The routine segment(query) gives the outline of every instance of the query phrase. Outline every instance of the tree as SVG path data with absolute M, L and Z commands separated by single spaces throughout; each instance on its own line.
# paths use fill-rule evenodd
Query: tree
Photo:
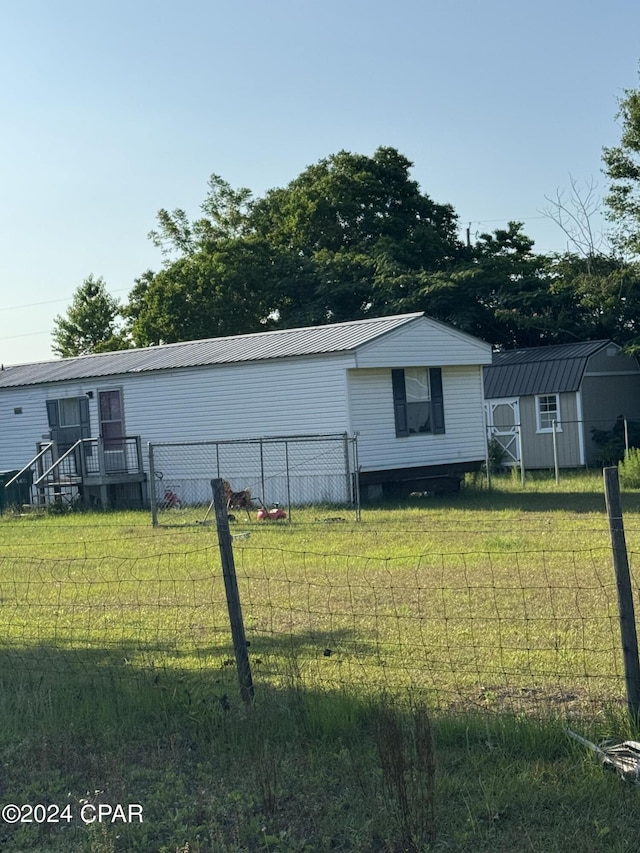
M 612 338 L 629 352 L 640 353 L 640 267 L 617 256 L 598 254 L 587 258 L 573 252 L 555 258 L 553 270 L 555 277 L 552 294 L 559 300 L 563 294 L 573 306 L 567 324 L 573 324 L 574 339 L 582 340 Z
M 137 281 L 125 310 L 134 340 L 138 345 L 268 329 L 359 319 L 372 313 L 389 313 L 397 301 L 396 283 L 408 280 L 409 273 L 445 269 L 464 249 L 457 236 L 457 220 L 452 206 L 435 204 L 409 176 L 411 162 L 393 148 L 379 148 L 372 157 L 342 151 L 310 166 L 284 188 L 275 189 L 256 200 L 247 188 L 234 189 L 218 175 L 212 175 L 200 218 L 191 222 L 183 209 L 158 211 L 158 227 L 148 235 L 165 255 L 165 269 L 156 274 L 148 272 Z
M 391 271 L 388 284 L 384 279 L 386 273 L 382 266 L 378 271 L 377 284 L 389 294 L 388 309 L 394 312 L 422 310 L 431 316 L 500 347 L 532 346 L 556 340 L 561 334 L 564 311 L 560 311 L 560 300 L 551 293 L 550 259 L 533 251 L 533 241 L 522 232 L 522 223 L 510 222 L 507 227 L 484 234 L 457 259 L 435 268 L 406 272 L 399 276 L 396 269 Z
M 129 320 L 131 334 L 137 346 L 143 346 L 239 334 L 267 329 L 272 302 L 272 290 L 278 277 L 278 260 L 263 241 L 240 238 L 219 243 L 217 249 L 211 252 L 199 251 L 181 258 L 156 274 L 149 271 L 139 279 L 123 311 Z
M 605 200 L 609 209 L 609 217 L 617 226 L 617 242 L 620 248 L 635 255 L 640 255 L 640 90 L 625 90 L 625 96 L 619 100 L 619 110 L 617 116 L 622 122 L 622 132 L 619 146 L 603 149 L 603 156 L 605 171 L 611 182 L 608 195 Z
M 594 218 L 600 215 L 602 206 L 601 200 L 596 192 L 597 186 L 592 179 L 582 187 L 574 177 L 570 175 L 570 188 L 568 192 L 558 189 L 555 198 L 545 197 L 549 205 L 542 212 L 558 225 L 568 239 L 569 252 L 584 258 L 589 263 L 592 258 L 606 254 L 611 248 L 605 235 L 597 232 L 594 223 Z
M 373 313 L 388 313 L 401 294 L 395 286 L 406 287 L 407 274 L 445 269 L 464 249 L 457 236 L 457 218 L 452 206 L 434 203 L 410 177 L 411 162 L 394 148 L 381 147 L 370 157 L 345 151 L 330 156 L 307 168 L 285 187 L 272 190 L 252 204 L 248 219 L 251 228 L 276 248 L 298 259 L 304 268 L 304 287 L 283 292 L 277 311 L 280 325 L 298 325 L 302 319 L 318 323 L 357 319 Z
M 92 273 L 75 292 L 66 316 L 56 315 L 54 322 L 52 352 L 62 357 L 78 356 L 96 352 L 127 348 L 129 344 L 125 335 L 118 330 L 117 321 L 120 311 L 118 301 L 107 292 L 105 282 L 101 276 L 95 280 Z
M 182 257 L 200 252 L 213 251 L 221 241 L 245 236 L 248 232 L 248 216 L 253 204 L 252 192 L 246 188 L 235 189 L 226 181 L 216 174 L 212 174 L 208 182 L 208 193 L 201 207 L 204 215 L 190 223 L 185 210 L 178 208 L 170 212 L 163 208 L 157 213 L 158 229 L 150 231 L 148 236 L 161 251 L 169 263 L 177 256 Z

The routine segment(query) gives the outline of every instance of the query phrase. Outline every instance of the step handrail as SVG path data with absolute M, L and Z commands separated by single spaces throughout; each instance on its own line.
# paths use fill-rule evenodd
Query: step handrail
M 11 479 L 4 485 L 5 489 L 7 488 L 19 479 L 19 477 L 27 471 L 49 451 L 53 445 L 53 442 L 48 442 L 44 448 L 32 459 Z
M 61 456 L 38 478 L 34 480 L 33 485 L 37 486 L 69 456 L 71 455 L 73 451 L 85 441 L 90 441 L 93 439 L 79 439 Z

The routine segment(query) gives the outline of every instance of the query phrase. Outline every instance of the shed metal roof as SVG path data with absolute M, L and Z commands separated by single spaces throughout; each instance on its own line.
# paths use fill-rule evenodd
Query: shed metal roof
M 225 364 L 349 351 L 424 316 L 422 312 L 320 326 L 281 330 L 179 343 L 4 367 L 0 371 L 0 387 L 14 387 L 64 381 L 189 367 Z
M 611 344 L 610 339 L 580 343 L 511 350 L 494 354 L 492 365 L 484 367 L 484 389 L 486 398 L 502 398 L 541 394 L 570 392 L 578 390 L 589 358 L 604 347 Z

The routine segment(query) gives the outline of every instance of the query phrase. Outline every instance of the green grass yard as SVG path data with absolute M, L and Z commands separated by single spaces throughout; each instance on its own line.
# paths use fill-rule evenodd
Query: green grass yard
M 348 511 L 329 508 L 295 510 L 292 524 L 259 523 L 238 518 L 232 532 L 251 532 L 234 547 L 256 693 L 255 705 L 247 709 L 239 699 L 214 527 L 192 524 L 203 515 L 180 509 L 164 517 L 171 525 L 153 530 L 144 512 L 0 518 L 0 746 L 2 803 L 68 805 L 74 820 L 16 825 L 0 822 L 0 849 L 10 851 L 217 851 L 381 851 L 422 850 L 488 851 L 639 850 L 640 791 L 606 772 L 563 732 L 566 720 L 591 739 L 633 735 L 626 718 L 615 588 L 600 477 L 576 476 L 559 483 L 532 478 L 524 491 L 509 478 L 496 479 L 492 491 L 470 486 L 457 496 L 412 499 L 400 506 L 365 507 L 359 524 Z M 77 816 L 84 803 L 141 803 L 144 823 L 83 824 Z M 640 547 L 640 493 L 622 495 L 632 570 Z

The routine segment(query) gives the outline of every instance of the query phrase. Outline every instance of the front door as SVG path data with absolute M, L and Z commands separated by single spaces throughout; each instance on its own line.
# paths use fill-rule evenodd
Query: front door
M 87 396 L 47 400 L 47 413 L 51 439 L 57 444 L 58 454 L 61 455 L 65 452 L 80 439 L 90 437 L 89 406 Z
M 121 392 L 118 388 L 114 390 L 100 391 L 98 396 L 100 423 L 100 433 L 103 439 L 104 448 L 105 468 L 107 473 L 127 471 L 125 434 L 124 425 L 122 399 Z
M 489 441 L 495 439 L 502 447 L 504 453 L 502 463 L 506 465 L 519 464 L 521 451 L 520 442 L 520 425 L 519 398 L 511 399 L 492 399 L 485 402 L 486 409 L 488 436 Z

